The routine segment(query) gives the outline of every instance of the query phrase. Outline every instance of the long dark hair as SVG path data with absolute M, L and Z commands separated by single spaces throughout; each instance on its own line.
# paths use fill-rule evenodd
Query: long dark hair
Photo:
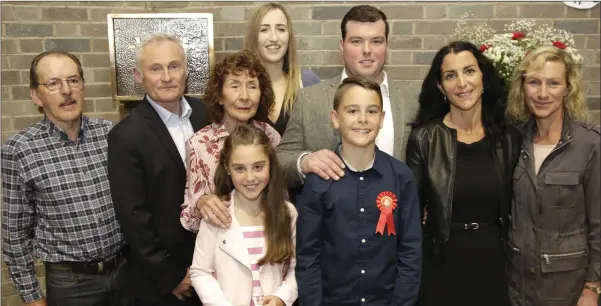
M 225 140 L 223 148 L 220 153 L 220 160 L 214 178 L 217 197 L 228 197 L 234 188 L 233 184 L 227 170 L 227 166 L 234 149 L 241 145 L 259 145 L 268 157 L 270 179 L 261 196 L 261 208 L 265 215 L 264 223 L 267 249 L 265 255 L 257 264 L 261 265 L 272 263 L 286 263 L 294 256 L 292 241 L 291 216 L 285 201 L 285 179 L 269 137 L 262 131 L 255 127 L 248 125 L 240 125 Z
M 419 126 L 427 123 L 431 120 L 444 117 L 450 110 L 449 104 L 445 101 L 443 93 L 438 89 L 437 85 L 442 83 L 442 64 L 445 57 L 449 54 L 457 54 L 464 51 L 471 52 L 474 56 L 482 73 L 482 81 L 484 90 L 482 94 L 482 123 L 486 134 L 494 140 L 498 138 L 505 130 L 506 124 L 505 116 L 506 102 L 506 86 L 493 64 L 486 56 L 482 54 L 476 46 L 468 42 L 456 41 L 450 43 L 439 50 L 433 60 L 429 71 L 422 84 L 421 91 L 419 95 L 419 109 L 414 126 Z

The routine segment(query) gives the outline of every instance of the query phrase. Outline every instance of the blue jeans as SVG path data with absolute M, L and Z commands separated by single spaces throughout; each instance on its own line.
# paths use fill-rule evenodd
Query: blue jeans
M 46 298 L 49 306 L 129 306 L 133 305 L 131 298 L 116 285 L 116 278 L 123 265 L 125 260 L 122 260 L 113 270 L 102 274 L 88 274 L 76 273 L 67 269 L 58 268 L 50 264 L 46 263 Z

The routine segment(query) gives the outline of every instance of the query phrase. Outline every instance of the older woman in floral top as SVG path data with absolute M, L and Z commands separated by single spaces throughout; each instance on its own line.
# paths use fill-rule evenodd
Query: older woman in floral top
M 274 105 L 274 95 L 269 77 L 259 60 L 247 51 L 240 51 L 227 56 L 215 65 L 208 84 L 206 99 L 212 124 L 196 132 L 186 143 L 187 177 L 184 199 L 180 219 L 183 226 L 190 231 L 197 232 L 202 218 L 217 226 L 228 228 L 231 220 L 226 206 L 228 201 L 218 198 L 214 193 L 214 183 L 213 178 L 219 162 L 219 154 L 223 146 L 225 138 L 239 125 L 251 124 L 265 132 L 274 147 L 280 142 L 280 135 L 274 128 L 267 124 L 268 116 Z

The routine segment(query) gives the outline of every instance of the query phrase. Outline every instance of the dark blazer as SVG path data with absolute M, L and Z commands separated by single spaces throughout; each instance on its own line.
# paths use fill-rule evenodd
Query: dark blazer
M 180 223 L 180 206 L 183 202 L 186 177 L 185 166 L 167 128 L 148 100 L 144 98 L 136 109 L 110 131 L 108 138 L 108 171 L 111 192 L 116 214 L 128 245 L 125 250 L 126 262 L 119 282 L 137 299 L 151 302 L 176 300 L 171 292 L 185 277 L 187 268 L 191 265 L 195 241 L 195 234 L 184 229 Z M 185 97 L 193 111 L 189 119 L 195 132 L 208 124 L 207 112 L 203 103 L 199 99 Z

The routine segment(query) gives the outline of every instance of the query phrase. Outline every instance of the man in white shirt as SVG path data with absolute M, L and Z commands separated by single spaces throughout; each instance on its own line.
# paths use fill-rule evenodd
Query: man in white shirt
M 125 252 L 126 262 L 118 281 L 133 297 L 137 306 L 171 306 L 200 305 L 199 300 L 192 287 L 188 268 L 191 264 L 196 235 L 182 228 L 180 221 L 180 205 L 183 201 L 186 178 L 185 142 L 194 133 L 208 124 L 207 112 L 203 103 L 198 99 L 183 96 L 188 75 L 188 68 L 186 54 L 179 39 L 165 34 L 154 34 L 141 43 L 136 50 L 136 67 L 134 71 L 136 82 L 144 86 L 146 95 L 135 110 L 111 130 L 108 137 L 108 174 L 114 207 L 128 246 Z
M 278 159 L 285 170 L 288 187 L 295 188 L 301 186 L 303 177 L 309 173 L 314 173 L 325 179 L 339 179 L 343 174 L 344 164 L 333 151 L 340 142 L 338 132 L 331 126 L 330 113 L 333 107 L 333 99 L 336 89 L 347 76 L 361 76 L 372 80 L 380 84 L 384 103 L 385 119 L 376 142 L 379 149 L 403 161 L 405 157 L 405 144 L 410 131 L 410 125 L 418 108 L 417 99 L 403 100 L 409 97 L 407 85 L 404 89 L 398 84 L 391 85 L 384 69 L 388 48 L 388 39 L 389 27 L 385 14 L 373 6 L 360 5 L 352 8 L 344 17 L 341 24 L 342 35 L 340 45 L 345 67 L 340 76 L 299 91 L 287 128 L 277 149 Z

